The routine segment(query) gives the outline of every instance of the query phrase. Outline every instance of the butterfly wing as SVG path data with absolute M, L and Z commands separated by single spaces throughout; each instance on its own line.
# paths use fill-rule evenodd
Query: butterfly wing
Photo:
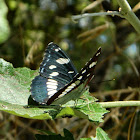
M 54 104 L 64 104 L 69 101 L 71 100 L 75 100 L 80 97 L 83 92 L 83 91 L 85 87 L 92 78 L 93 76 L 94 78 L 94 71 L 98 58 L 101 53 L 101 48 L 99 48 L 97 52 L 95 54 L 90 60 L 84 67 L 85 68 L 82 68 L 80 72 L 74 76 L 73 80 L 61 89 L 55 94 L 47 101 L 47 105 Z
M 56 93 L 66 85 L 71 82 L 74 77 L 77 73 L 77 71 L 69 58 L 64 52 L 61 48 L 52 42 L 50 43 L 49 43 L 46 50 L 45 49 L 45 54 L 42 62 L 40 66 L 40 70 L 39 71 L 40 75 L 35 77 L 32 82 L 31 87 L 31 95 L 33 99 L 37 102 L 41 104 L 46 104 L 49 99 Z

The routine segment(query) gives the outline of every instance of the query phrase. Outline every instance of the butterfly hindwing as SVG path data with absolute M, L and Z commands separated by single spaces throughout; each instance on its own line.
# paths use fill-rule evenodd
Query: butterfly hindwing
M 40 76 L 36 76 L 32 81 L 31 88 L 31 96 L 35 101 L 39 103 L 43 103 L 44 102 L 44 98 L 48 98 L 49 96 L 50 95 L 46 94 L 47 89 L 46 85 L 47 79 L 44 77 Z

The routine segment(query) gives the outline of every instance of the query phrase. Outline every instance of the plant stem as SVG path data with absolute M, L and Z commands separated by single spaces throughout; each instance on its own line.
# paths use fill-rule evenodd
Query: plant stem
M 114 101 L 116 102 L 112 101 L 114 102 L 100 102 L 99 104 L 103 105 L 102 106 L 102 107 L 107 108 L 118 107 L 122 107 L 135 106 L 140 106 L 140 101 Z
M 126 18 L 130 24 L 134 27 L 136 31 L 140 34 L 140 21 L 134 13 L 131 8 L 128 2 L 126 1 L 128 0 L 117 0 L 119 5 L 120 5 L 121 9 L 120 13 L 125 17 L 123 18 Z
M 72 16 L 72 20 L 76 20 L 87 17 L 98 16 L 103 16 L 108 15 L 115 16 L 115 15 L 119 16 L 123 17 L 122 16 L 119 12 L 115 11 L 107 11 L 109 12 L 105 12 L 93 13 L 87 13 L 79 15 Z

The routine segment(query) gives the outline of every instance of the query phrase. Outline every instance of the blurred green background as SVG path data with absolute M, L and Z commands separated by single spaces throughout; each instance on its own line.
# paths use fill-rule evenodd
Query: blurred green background
M 139 73 L 140 69 L 140 37 L 131 25 L 126 20 L 116 16 L 104 16 L 88 17 L 75 21 L 73 21 L 71 17 L 82 13 L 82 12 L 91 13 L 104 12 L 109 10 L 112 11 L 118 11 L 119 7 L 116 0 L 107 1 L 77 0 L 37 0 L 39 1 L 31 0 L 0 0 L 0 57 L 13 64 L 14 67 L 28 67 L 34 70 L 38 69 L 43 57 L 43 53 L 48 43 L 52 41 L 60 46 L 64 50 L 65 50 L 72 60 L 75 66 L 79 71 L 95 52 L 98 47 L 102 46 L 102 53 L 95 72 L 96 74 L 95 78 L 90 83 L 90 93 L 101 101 L 135 100 L 140 100 L 140 94 L 136 89 L 139 87 L 140 77 Z M 2 112 L 0 114 L 0 139 L 10 140 L 17 139 L 23 140 L 28 139 L 34 139 L 33 134 L 37 133 L 37 129 L 45 129 L 57 133 L 61 133 L 64 127 L 68 129 L 73 133 L 75 138 L 78 139 L 81 137 L 89 137 L 95 135 L 95 124 L 91 123 L 86 120 L 79 119 L 74 117 L 70 119 L 68 118 L 59 119 L 54 121 L 45 121 L 31 120 L 18 117 Z M 105 122 L 100 125 L 109 135 L 113 139 L 126 139 L 128 134 L 128 128 L 130 127 L 135 128 L 135 137 L 136 139 L 140 137 L 140 126 L 130 126 L 130 120 L 136 111 L 135 106 L 130 108 L 114 108 L 110 109 L 111 112 L 105 116 Z M 136 15 L 140 18 L 140 10 L 138 6 L 139 0 L 132 1 L 130 0 L 128 2 L 133 9 Z M 140 122 L 140 114 L 138 110 L 134 118 L 134 122 Z M 105 80 L 115 79 L 115 81 L 107 82 L 101 82 Z M 94 3 L 98 1 L 98 4 Z

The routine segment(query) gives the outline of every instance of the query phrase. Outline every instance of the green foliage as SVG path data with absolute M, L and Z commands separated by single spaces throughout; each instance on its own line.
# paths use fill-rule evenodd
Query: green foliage
M 51 140 L 57 140 L 55 139 L 60 140 L 74 140 L 73 135 L 66 129 L 62 130 L 64 131 L 64 136 L 61 136 L 59 133 L 58 135 L 54 133 L 46 131 L 39 131 L 43 133 L 44 134 L 36 134 L 35 136 L 37 140 L 42 140 L 46 139 Z M 110 139 L 106 133 L 107 132 L 103 131 L 99 126 L 96 130 L 96 137 L 88 138 L 82 138 L 79 140 L 110 140 Z
M 7 16 L 8 9 L 4 1 L 5 0 L 1 0 L 0 3 L 0 43 L 2 43 L 7 40 L 8 36 L 9 38 L 10 30 L 9 25 L 7 19 L 6 15 Z
M 46 131 L 45 133 L 45 131 L 43 132 L 47 135 L 45 135 L 36 134 L 35 136 L 37 140 L 46 140 L 44 139 L 48 140 L 46 139 L 51 140 L 74 140 L 73 135 L 66 129 L 64 129 L 64 137 L 59 134 L 58 135 L 54 133 L 53 134 L 51 133 Z M 46 134 L 50 134 L 49 135 L 48 135 Z
M 2 59 L 0 59 L 0 87 L 1 93 L 0 100 L 11 104 L 23 105 L 27 105 L 28 97 L 30 93 L 29 92 L 29 91 L 31 80 L 34 76 L 35 72 L 30 70 L 31 69 L 25 68 L 18 68 L 14 69 L 12 65 L 13 64 L 11 64 L 7 62 Z
M 96 137 L 92 138 L 94 137 L 90 138 L 82 138 L 79 140 L 110 140 L 110 139 L 106 133 L 107 132 L 103 131 L 99 126 L 96 130 Z
M 87 94 L 89 92 L 85 93 L 86 100 L 83 100 L 79 99 L 76 105 L 77 109 L 73 108 L 74 104 L 72 101 L 69 102 L 61 107 L 41 106 L 31 106 L 27 107 L 28 103 L 28 99 L 30 95 L 30 85 L 33 78 L 37 75 L 37 71 L 34 71 L 27 68 L 13 68 L 12 64 L 11 64 L 7 62 L 2 59 L 0 59 L 0 89 L 1 93 L 0 100 L 0 110 L 2 110 L 12 114 L 27 118 L 44 120 L 45 119 L 53 119 L 68 116 L 76 116 L 81 118 L 85 118 L 94 121 L 103 122 L 102 118 L 105 113 L 107 113 L 107 111 L 98 104 L 93 101 L 97 100 Z

